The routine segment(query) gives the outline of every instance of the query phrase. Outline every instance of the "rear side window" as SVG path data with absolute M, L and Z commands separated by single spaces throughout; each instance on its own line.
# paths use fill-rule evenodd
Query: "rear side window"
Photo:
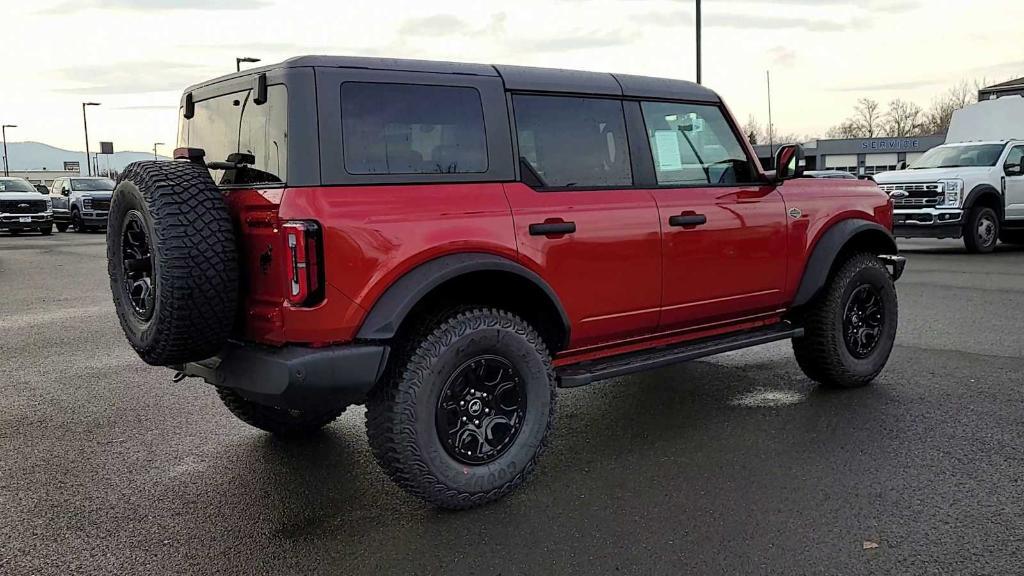
M 521 166 L 525 163 L 532 171 L 541 187 L 625 187 L 633 185 L 622 104 L 619 100 L 554 96 L 516 95 L 513 100 Z M 528 175 L 524 174 L 524 180 L 529 180 Z
M 720 110 L 714 106 L 678 103 L 642 102 L 642 109 L 654 161 L 658 185 L 685 185 L 749 183 L 753 181 L 753 173 L 750 162 L 736 136 Z
M 206 162 L 227 161 L 233 153 L 252 154 L 254 162 L 242 170 L 210 170 L 215 182 L 224 185 L 281 183 L 286 181 L 287 161 L 287 88 L 282 85 L 268 86 L 268 101 L 259 106 L 251 101 L 250 90 L 233 93 L 195 102 L 195 115 L 190 120 L 184 120 L 179 128 L 179 143 L 186 142 L 188 147 L 204 149 Z
M 341 86 L 341 100 L 344 160 L 346 172 L 357 175 L 380 174 L 437 174 L 482 173 L 487 171 L 487 147 L 481 98 L 477 89 L 466 87 L 347 82 Z

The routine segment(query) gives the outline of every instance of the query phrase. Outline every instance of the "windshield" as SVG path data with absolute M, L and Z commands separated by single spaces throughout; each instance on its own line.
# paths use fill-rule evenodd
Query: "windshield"
M 980 145 L 941 146 L 931 149 L 911 165 L 909 169 L 922 169 L 935 168 L 995 166 L 1004 148 L 1004 144 L 986 144 Z
M 0 179 L 0 193 L 5 192 L 38 192 L 28 181 L 19 178 L 17 179 L 12 178 L 10 179 Z
M 107 178 L 89 179 L 77 179 L 73 178 L 71 181 L 72 190 L 77 191 L 112 191 L 115 185 L 113 181 Z

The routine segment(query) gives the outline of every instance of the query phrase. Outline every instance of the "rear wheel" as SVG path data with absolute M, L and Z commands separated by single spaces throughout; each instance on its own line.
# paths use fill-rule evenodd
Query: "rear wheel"
M 314 434 L 333 421 L 345 410 L 346 406 L 324 408 L 317 410 L 289 410 L 260 404 L 246 399 L 233 389 L 218 387 L 217 392 L 223 403 L 232 414 L 247 424 L 281 437 L 302 437 Z
M 547 349 L 537 332 L 523 320 L 507 312 L 490 309 L 473 309 L 448 315 L 413 338 L 367 406 L 367 436 L 376 459 L 390 477 L 407 492 L 437 506 L 454 509 L 469 508 L 501 498 L 523 483 L 534 469 L 553 425 L 555 409 L 555 378 Z
M 886 364 L 895 341 L 898 319 L 898 305 L 894 283 L 883 263 L 874 254 L 863 253 L 855 255 L 842 264 L 819 296 L 809 305 L 804 321 L 805 336 L 793 339 L 794 352 L 799 365 L 807 376 L 825 386 L 843 388 L 849 388 L 867 385 L 879 374 Z
M 969 213 L 964 232 L 964 242 L 969 253 L 989 253 L 993 251 L 1000 235 L 1000 223 L 996 211 L 989 207 L 983 206 L 975 206 Z

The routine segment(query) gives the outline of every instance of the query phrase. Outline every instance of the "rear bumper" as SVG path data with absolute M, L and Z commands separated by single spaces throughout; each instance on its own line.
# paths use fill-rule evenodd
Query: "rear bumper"
M 380 377 L 387 360 L 389 348 L 383 345 L 351 345 L 317 348 L 294 346 L 275 348 L 229 343 L 221 354 L 210 359 L 174 367 L 186 376 L 198 377 L 213 385 L 232 388 L 249 400 L 283 408 L 300 409 L 318 406 L 326 402 L 341 403 L 361 403 Z

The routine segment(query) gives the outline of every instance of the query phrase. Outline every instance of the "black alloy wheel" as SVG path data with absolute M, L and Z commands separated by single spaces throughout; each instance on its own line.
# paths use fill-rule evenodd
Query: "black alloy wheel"
M 885 322 L 885 307 L 879 291 L 873 286 L 869 284 L 864 284 L 855 289 L 851 294 L 846 305 L 843 318 L 843 334 L 846 347 L 849 352 L 854 358 L 861 359 L 867 358 L 877 347 L 880 341 Z
M 138 210 L 130 210 L 126 216 L 122 229 L 122 249 L 121 260 L 123 271 L 123 287 L 125 299 L 129 302 L 134 313 L 141 321 L 147 321 L 152 317 L 154 309 L 155 287 L 155 278 L 153 274 L 153 264 L 149 241 L 142 215 Z
M 446 451 L 452 458 L 469 465 L 483 465 L 494 461 L 504 454 L 517 438 L 525 418 L 526 390 L 520 375 L 508 360 L 494 355 L 483 355 L 469 360 L 456 369 L 445 385 L 438 399 L 435 423 L 438 435 Z

